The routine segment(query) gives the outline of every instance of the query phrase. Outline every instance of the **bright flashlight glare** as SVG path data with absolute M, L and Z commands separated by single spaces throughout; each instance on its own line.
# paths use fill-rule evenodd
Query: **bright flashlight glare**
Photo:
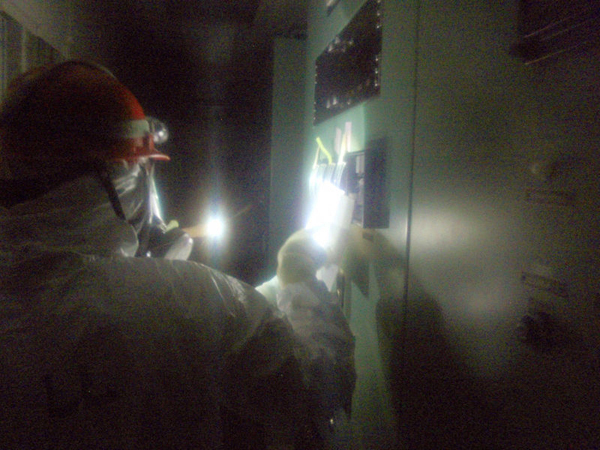
M 326 182 L 321 185 L 305 228 L 311 231 L 316 242 L 326 249 L 333 245 L 336 237 L 334 230 L 345 229 L 350 225 L 352 211 L 355 203 L 345 195 L 343 191 L 330 183 Z
M 319 229 L 313 233 L 313 238 L 316 243 L 326 250 L 331 246 L 333 239 L 332 232 L 330 227 L 324 227 Z
M 207 235 L 210 237 L 215 239 L 220 238 L 224 235 L 225 225 L 224 221 L 219 218 L 212 218 L 207 224 Z

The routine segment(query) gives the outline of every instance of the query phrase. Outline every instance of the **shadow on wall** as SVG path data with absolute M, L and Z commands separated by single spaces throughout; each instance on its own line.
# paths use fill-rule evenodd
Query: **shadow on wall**
M 490 401 L 492 394 L 483 380 L 478 380 L 468 367 L 465 360 L 449 341 L 441 308 L 434 298 L 428 294 L 418 280 L 410 277 L 406 280 L 406 259 L 381 233 L 354 227 L 350 234 L 344 265 L 347 275 L 366 298 L 375 291 L 379 291 L 379 298 L 369 299 L 377 303 L 375 316 L 378 338 L 378 348 L 373 351 L 379 351 L 398 426 L 398 449 L 494 449 L 495 438 L 489 426 L 490 422 L 495 422 L 496 413 Z M 376 280 L 369 279 L 369 269 L 372 265 Z M 406 301 L 406 282 L 409 287 L 409 297 Z M 376 283 L 376 289 L 368 283 Z

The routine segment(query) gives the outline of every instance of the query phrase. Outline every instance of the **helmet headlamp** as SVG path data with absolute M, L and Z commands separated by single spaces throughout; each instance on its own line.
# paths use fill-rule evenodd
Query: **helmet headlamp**
M 146 119 L 148 121 L 150 134 L 153 136 L 154 145 L 159 146 L 163 144 L 167 141 L 169 137 L 169 133 L 168 129 L 164 123 L 157 119 L 153 117 L 147 116 Z

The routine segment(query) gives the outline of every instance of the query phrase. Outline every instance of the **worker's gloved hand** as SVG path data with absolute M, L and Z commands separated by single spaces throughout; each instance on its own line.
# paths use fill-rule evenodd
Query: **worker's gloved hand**
M 289 284 L 316 279 L 317 270 L 327 261 L 327 252 L 317 243 L 309 232 L 305 230 L 300 230 L 290 236 L 278 252 L 278 261 L 277 274 L 271 279 L 265 282 L 256 288 L 273 306 L 277 306 L 277 298 L 282 288 Z
M 148 252 L 150 257 L 157 257 L 174 260 L 187 260 L 191 253 L 193 245 L 193 239 L 181 228 L 177 224 L 172 225 L 157 224 L 151 227 L 149 231 Z
M 327 253 L 325 249 L 319 245 L 308 231 L 304 230 L 300 230 L 288 238 L 278 253 L 278 259 L 277 276 L 282 286 L 298 282 L 310 280 L 315 277 L 318 269 L 326 263 L 327 259 Z

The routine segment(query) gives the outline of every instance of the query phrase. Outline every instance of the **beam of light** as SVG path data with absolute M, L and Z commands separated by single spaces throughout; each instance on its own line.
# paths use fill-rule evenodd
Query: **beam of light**
M 316 242 L 324 248 L 328 249 L 334 245 L 336 240 L 336 235 L 339 230 L 347 228 L 350 224 L 354 203 L 350 198 L 345 195 L 344 191 L 338 188 L 329 182 L 324 182 L 321 186 L 306 224 L 305 229 L 312 233 Z
M 206 232 L 208 237 L 212 239 L 220 239 L 224 236 L 225 232 L 225 222 L 221 218 L 217 217 L 212 217 L 208 222 L 206 226 Z

